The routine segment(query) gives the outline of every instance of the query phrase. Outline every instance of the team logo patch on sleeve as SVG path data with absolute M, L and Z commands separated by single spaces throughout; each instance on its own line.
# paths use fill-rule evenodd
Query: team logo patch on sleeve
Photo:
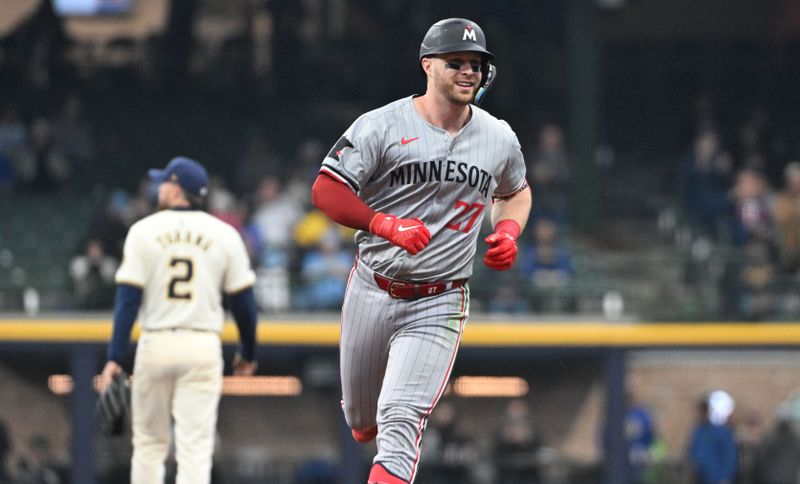
M 339 139 L 330 151 L 327 156 L 336 160 L 340 162 L 340 157 L 343 152 L 345 148 L 353 148 L 354 146 L 345 136 L 339 137 Z

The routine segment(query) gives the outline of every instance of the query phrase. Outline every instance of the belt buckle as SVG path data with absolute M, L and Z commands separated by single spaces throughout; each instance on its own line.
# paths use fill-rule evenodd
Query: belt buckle
M 403 299 L 403 297 L 399 295 L 394 292 L 396 288 L 399 289 L 403 288 L 408 287 L 408 284 L 398 281 L 391 281 L 387 289 L 387 291 L 392 298 L 399 299 Z

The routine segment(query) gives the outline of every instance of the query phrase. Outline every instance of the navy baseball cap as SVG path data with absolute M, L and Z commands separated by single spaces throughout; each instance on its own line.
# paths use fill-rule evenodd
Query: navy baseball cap
M 150 169 L 148 173 L 151 180 L 160 183 L 171 181 L 176 183 L 184 190 L 188 193 L 197 196 L 205 196 L 208 192 L 208 183 L 209 179 L 207 171 L 201 164 L 194 160 L 186 157 L 176 157 L 171 160 L 163 170 L 157 169 Z

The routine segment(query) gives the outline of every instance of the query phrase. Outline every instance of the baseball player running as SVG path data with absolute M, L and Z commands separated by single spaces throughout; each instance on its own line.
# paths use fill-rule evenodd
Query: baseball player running
M 491 58 L 482 30 L 476 23 L 460 17 L 437 21 L 425 35 L 420 49 L 419 64 L 428 81 L 425 95 L 404 98 L 361 116 L 351 125 L 326 156 L 312 190 L 313 203 L 336 222 L 357 229 L 358 253 L 343 302 L 340 344 L 340 359 L 344 414 L 356 441 L 367 442 L 377 437 L 377 451 L 369 477 L 369 484 L 413 483 L 419 462 L 421 434 L 447 383 L 468 314 L 470 277 L 481 221 L 488 210 L 495 231 L 484 240 L 489 245 L 483 262 L 495 270 L 510 269 L 517 253 L 516 241 L 530 212 L 531 196 L 525 177 L 525 165 L 517 137 L 508 125 L 471 103 L 489 70 Z
M 234 359 L 234 375 L 252 375 L 256 369 L 255 355 L 257 311 L 252 289 L 255 279 L 243 241 L 234 228 L 199 209 L 207 192 L 208 174 L 199 163 L 189 158 L 179 157 L 172 160 L 164 170 L 150 170 L 150 177 L 159 183 L 158 201 L 159 211 L 137 222 L 130 228 L 124 247 L 124 258 L 116 275 L 117 289 L 112 337 L 108 351 L 108 360 L 102 373 L 101 384 L 103 389 L 121 369 L 136 315 L 142 331 L 136 352 L 132 390 L 133 449 L 131 484 L 164 484 L 164 463 L 167 456 L 173 419 L 177 465 L 177 484 L 209 483 L 210 479 L 218 405 L 222 387 L 223 360 L 219 336 L 224 320 L 222 292 L 228 293 L 242 344 Z

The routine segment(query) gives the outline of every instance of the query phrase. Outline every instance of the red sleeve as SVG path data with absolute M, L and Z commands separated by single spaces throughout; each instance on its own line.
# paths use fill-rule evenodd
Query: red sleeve
M 326 174 L 320 173 L 312 187 L 312 204 L 337 223 L 359 230 L 369 231 L 369 224 L 377 212 L 371 209 L 354 193 L 350 187 Z

